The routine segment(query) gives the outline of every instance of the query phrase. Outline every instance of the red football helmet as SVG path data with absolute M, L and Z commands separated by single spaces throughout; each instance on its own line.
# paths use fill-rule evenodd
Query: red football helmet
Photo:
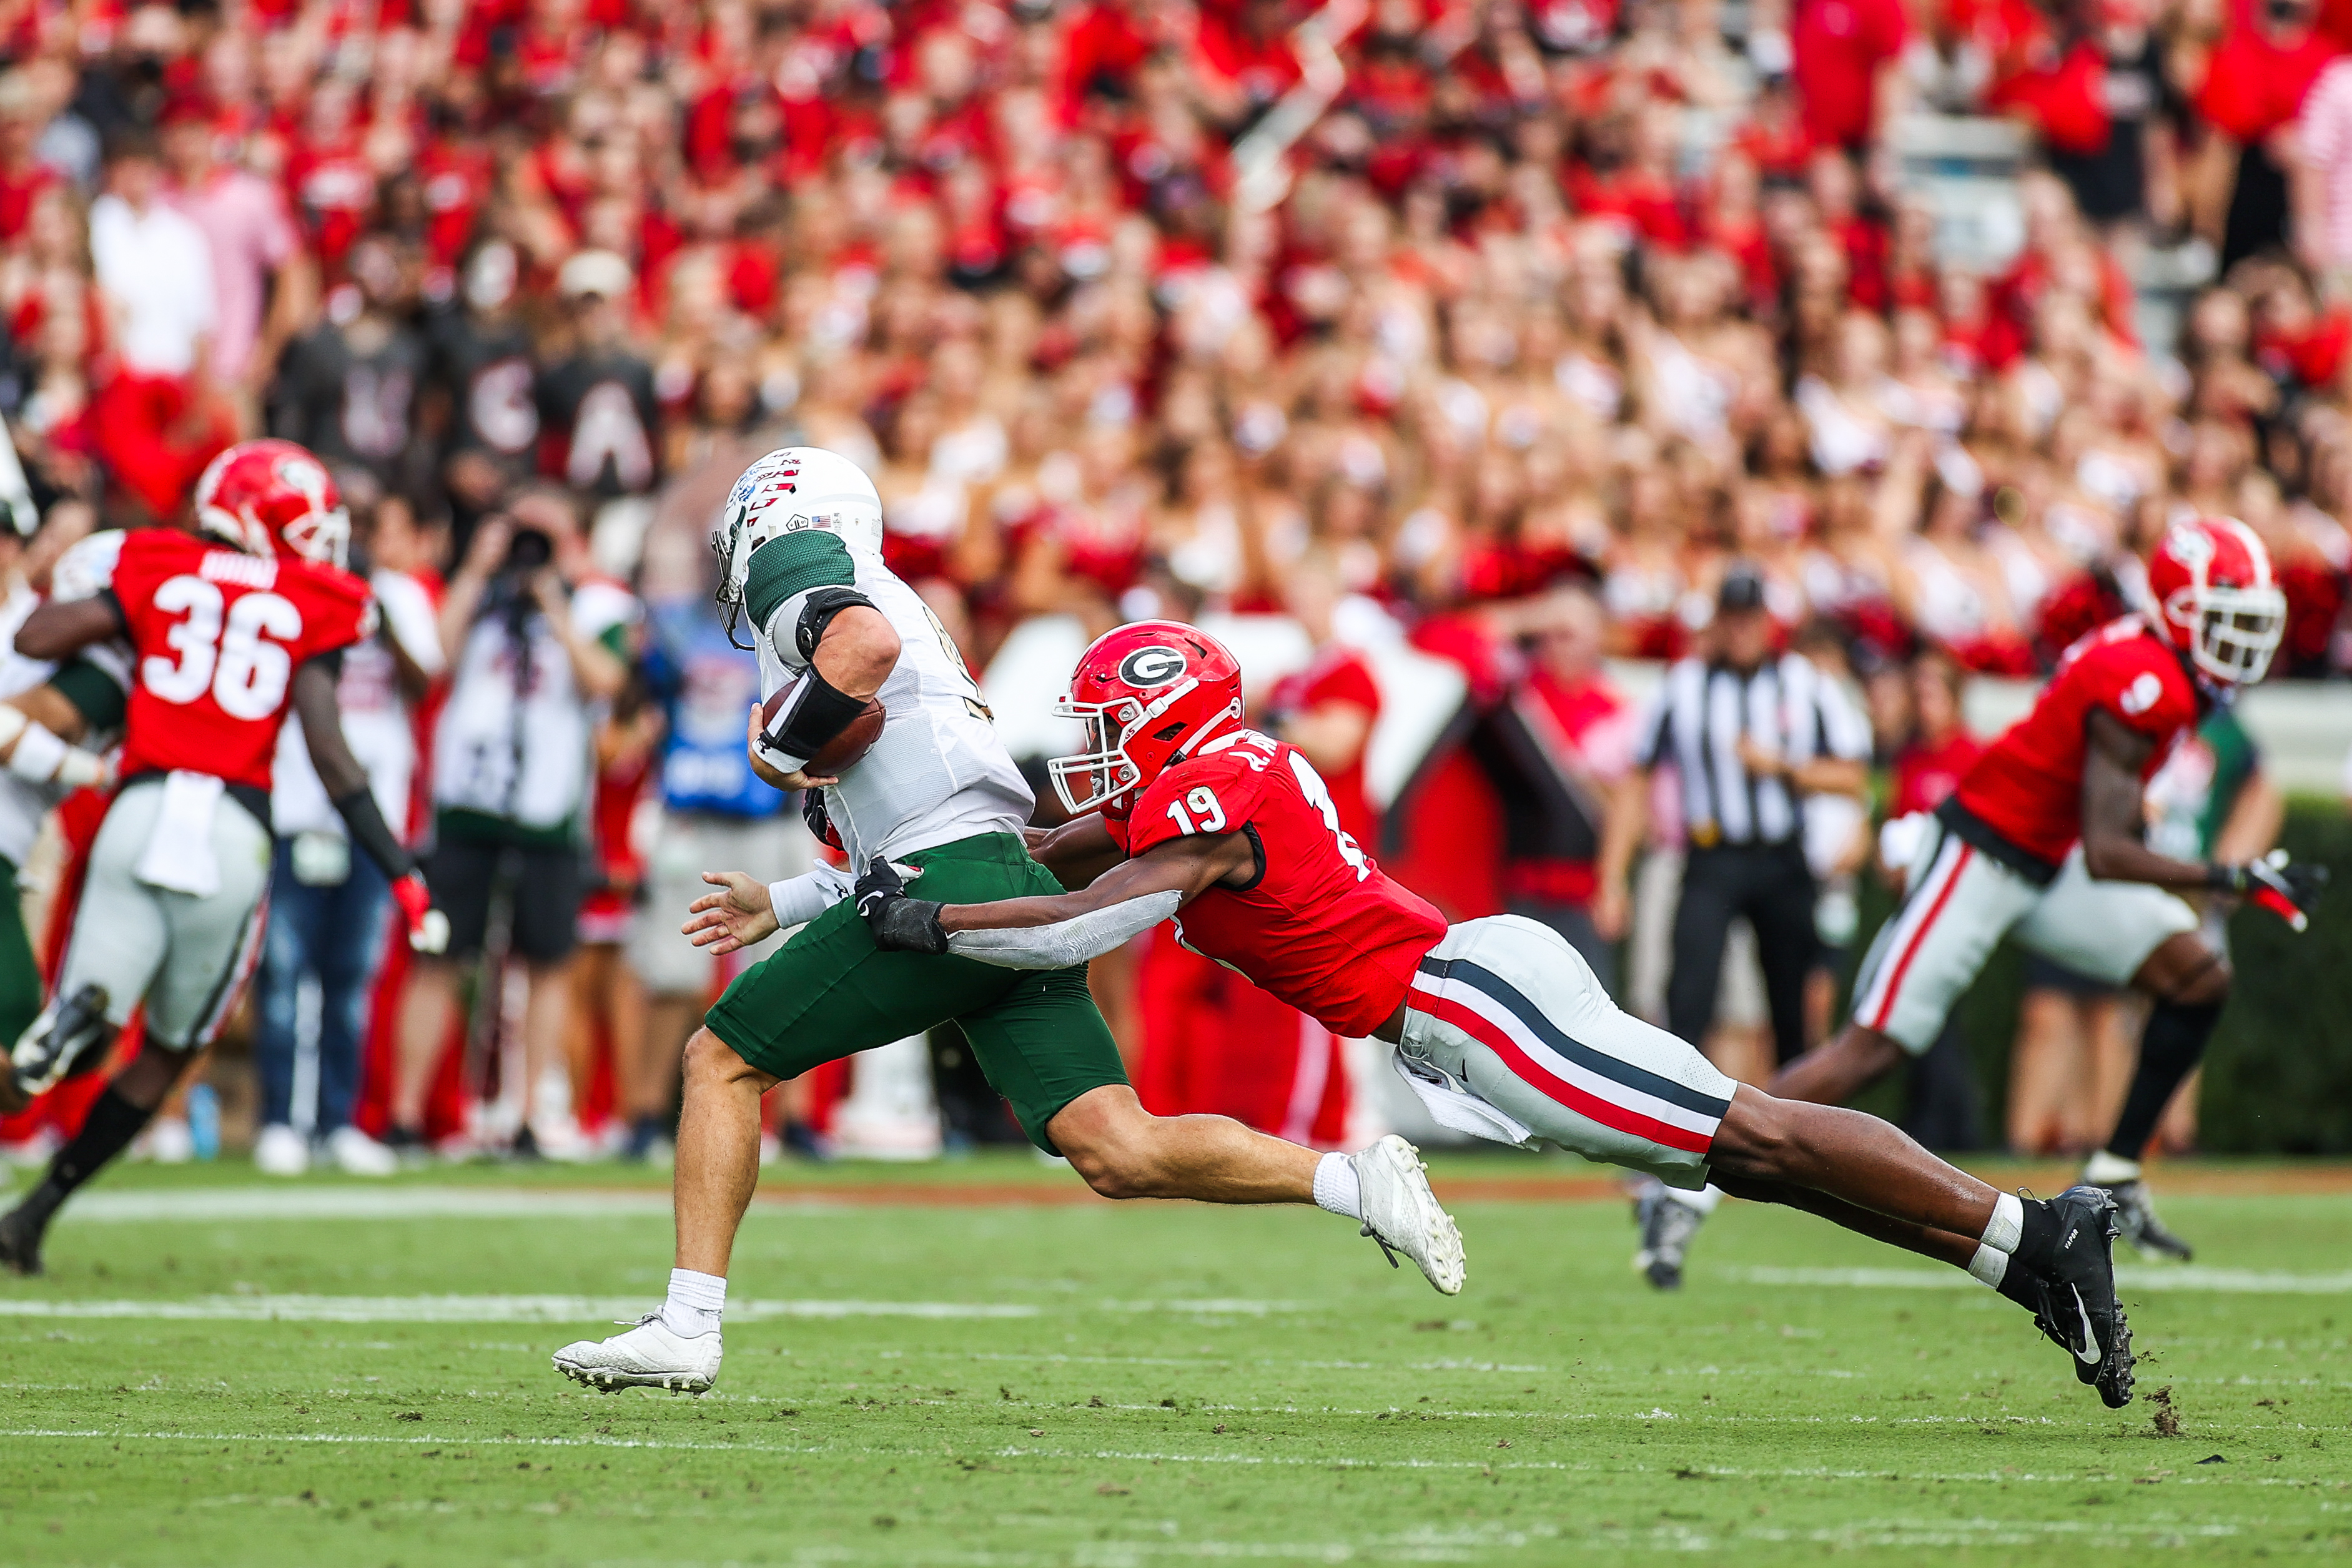
M 1132 796 L 1170 766 L 1195 754 L 1202 744 L 1240 723 L 1243 709 L 1240 664 L 1217 640 L 1190 625 L 1168 621 L 1143 621 L 1121 626 L 1096 640 L 1076 663 L 1068 694 L 1055 706 L 1057 716 L 1078 718 L 1086 727 L 1087 749 L 1079 755 L 1051 760 L 1049 769 L 1057 795 L 1073 815 L 1098 810 L 1117 821 L 1132 810 Z
M 298 444 L 268 437 L 241 443 L 216 455 L 197 482 L 194 501 L 198 530 L 253 555 L 288 555 L 338 568 L 344 566 L 351 526 L 332 478 L 320 460 Z
M 2251 685 L 2263 680 L 2284 632 L 2286 607 L 2284 595 L 2275 585 L 2266 548 L 2250 527 L 2235 518 L 2202 517 L 2172 525 L 2151 556 L 2147 568 L 2149 623 L 2160 637 L 2189 656 L 2201 674 L 2225 685 Z

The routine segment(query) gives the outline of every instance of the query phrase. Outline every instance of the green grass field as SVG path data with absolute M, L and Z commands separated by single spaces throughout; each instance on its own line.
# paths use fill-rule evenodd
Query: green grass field
M 2176 1173 L 2168 1216 L 2206 1249 L 2196 1270 L 2133 1273 L 2126 1291 L 2144 1353 L 2138 1404 L 2107 1413 L 2017 1311 L 1972 1283 L 1781 1211 L 1727 1206 L 1703 1238 L 1687 1290 L 1662 1299 L 1628 1271 L 1633 1233 L 1619 1202 L 1460 1201 L 1472 1266 L 1466 1293 L 1446 1301 L 1328 1215 L 1156 1204 L 929 1202 L 950 1178 L 1054 1197 L 1073 1179 L 1016 1160 L 898 1172 L 863 1168 L 778 1177 L 748 1223 L 732 1281 L 726 1373 L 711 1396 L 593 1396 L 556 1377 L 548 1352 L 659 1298 L 670 1232 L 657 1176 L 466 1168 L 378 1185 L 262 1186 L 239 1167 L 125 1171 L 89 1191 L 53 1234 L 48 1278 L 0 1286 L 0 1563 L 773 1563 L 1141 1564 L 1172 1560 L 1593 1563 L 1700 1551 L 1726 1561 L 2058 1562 L 2084 1548 L 2208 1563 L 2352 1549 L 2352 1197 L 2340 1171 L 2272 1174 L 2306 1193 L 2250 1197 L 2255 1173 Z M 1441 1178 L 1591 1175 L 1574 1161 L 1441 1161 Z M 915 1202 L 877 1204 L 871 1185 L 894 1182 Z

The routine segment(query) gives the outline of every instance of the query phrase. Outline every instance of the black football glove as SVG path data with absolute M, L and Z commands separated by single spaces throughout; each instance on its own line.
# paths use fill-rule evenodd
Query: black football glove
M 858 913 L 866 922 L 880 949 L 943 956 L 948 950 L 948 940 L 940 922 L 940 903 L 908 897 L 899 875 L 885 857 L 877 855 L 852 890 Z
M 830 821 L 824 793 L 822 789 L 806 789 L 802 793 L 801 810 L 804 822 L 814 836 L 823 843 L 835 850 L 845 850 L 845 846 Z
M 2329 869 L 2323 863 L 2293 863 L 2284 850 L 2276 850 L 2262 859 L 2240 864 L 2216 864 L 2210 868 L 2210 881 L 2216 889 L 2237 895 L 2276 915 L 2298 933 L 2307 928 L 2307 914 L 2329 881 Z

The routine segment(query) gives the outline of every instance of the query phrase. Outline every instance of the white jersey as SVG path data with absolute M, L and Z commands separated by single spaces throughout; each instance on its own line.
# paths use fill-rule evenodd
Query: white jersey
M 877 695 L 887 716 L 882 737 L 825 794 L 829 817 L 856 869 L 877 854 L 896 857 L 984 833 L 1018 833 L 1030 819 L 1035 798 L 997 734 L 975 682 L 947 631 L 917 593 L 870 554 L 852 550 L 856 588 L 887 619 L 902 643 L 898 661 Z M 797 627 L 809 592 L 793 594 L 773 611 L 758 639 L 763 701 L 807 666 L 797 644 Z

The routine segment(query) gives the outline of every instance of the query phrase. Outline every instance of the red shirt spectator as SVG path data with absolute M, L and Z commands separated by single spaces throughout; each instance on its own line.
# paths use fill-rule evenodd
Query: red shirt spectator
M 1869 136 L 1877 120 L 1876 79 L 1880 71 L 1900 56 L 1908 37 L 1902 0 L 1797 0 L 1790 30 L 1794 78 L 1801 101 L 1805 128 L 1818 143 L 1857 149 Z

